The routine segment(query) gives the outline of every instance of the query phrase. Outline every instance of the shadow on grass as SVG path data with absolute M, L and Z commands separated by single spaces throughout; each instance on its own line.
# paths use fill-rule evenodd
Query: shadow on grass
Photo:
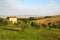
M 20 31 L 20 30 L 12 28 L 0 28 L 1 29 L 5 30 L 16 31 Z

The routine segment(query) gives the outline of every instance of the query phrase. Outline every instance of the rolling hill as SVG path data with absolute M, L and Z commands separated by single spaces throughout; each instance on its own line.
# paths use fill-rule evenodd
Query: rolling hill
M 37 20 L 35 20 L 35 22 L 40 23 L 46 23 L 50 22 L 56 24 L 56 23 L 60 23 L 60 15 L 55 15 L 57 16 L 53 16 L 49 18 L 45 18 Z

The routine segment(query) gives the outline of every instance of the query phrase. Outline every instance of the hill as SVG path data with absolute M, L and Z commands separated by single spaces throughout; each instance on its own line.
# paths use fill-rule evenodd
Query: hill
M 46 23 L 50 22 L 56 24 L 56 23 L 60 23 L 60 15 L 55 15 L 57 16 L 52 16 L 48 18 L 46 18 L 35 20 L 35 22 L 40 23 Z

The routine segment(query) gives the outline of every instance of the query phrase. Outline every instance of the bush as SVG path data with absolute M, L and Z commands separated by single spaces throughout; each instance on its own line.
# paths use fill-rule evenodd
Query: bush
M 56 28 L 56 25 L 55 24 L 51 24 L 53 25 L 52 28 Z
M 34 28 L 39 29 L 40 27 L 40 25 L 34 22 L 31 22 L 31 26 Z
M 60 24 L 56 24 L 48 23 L 48 25 L 49 29 L 54 28 L 60 28 Z
M 58 24 L 57 23 L 56 28 L 60 28 L 60 24 Z
M 19 20 L 18 19 L 17 24 L 14 24 L 18 27 L 22 26 L 20 25 L 23 24 L 23 21 Z
M 46 28 L 46 24 L 41 24 L 43 28 Z
M 4 25 L 4 26 L 8 24 L 8 20 L 3 18 L 0 18 L 0 25 Z
M 31 26 L 28 22 L 27 24 L 26 22 L 27 28 L 31 28 Z
M 48 25 L 48 26 L 50 30 L 53 26 L 52 23 L 49 22 Z
M 20 20 L 24 22 L 25 23 L 29 23 L 29 19 L 27 18 L 21 18 Z
M 40 25 L 38 24 L 36 24 L 36 28 L 39 29 L 40 29 Z
M 24 31 L 28 26 L 28 25 L 24 23 L 20 25 L 22 26 L 21 27 L 22 31 Z

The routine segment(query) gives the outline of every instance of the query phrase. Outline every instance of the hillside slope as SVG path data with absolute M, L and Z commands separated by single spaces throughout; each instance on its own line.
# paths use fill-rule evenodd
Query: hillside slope
M 58 16 L 53 16 L 50 18 L 41 19 L 39 20 L 35 20 L 35 22 L 40 23 L 49 23 L 47 22 L 56 23 L 60 23 L 60 15 L 56 15 Z

